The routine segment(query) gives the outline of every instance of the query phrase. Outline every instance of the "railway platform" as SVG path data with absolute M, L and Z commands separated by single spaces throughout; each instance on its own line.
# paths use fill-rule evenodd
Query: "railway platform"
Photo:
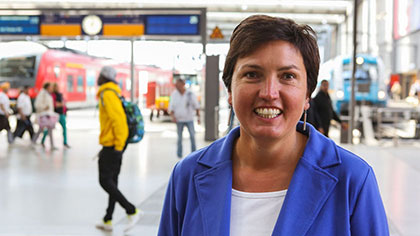
M 68 130 L 70 149 L 62 147 L 60 126 L 55 129 L 54 135 L 58 149 L 51 151 L 47 141 L 45 149 L 40 145 L 32 146 L 26 133 L 22 140 L 18 139 L 12 144 L 8 146 L 5 132 L 0 132 L 0 236 L 24 236 L 105 235 L 156 235 L 167 183 L 173 167 L 179 160 L 176 155 L 176 126 L 163 116 L 150 123 L 148 111 L 144 111 L 146 134 L 143 140 L 138 144 L 130 144 L 124 155 L 122 168 L 119 181 L 119 186 L 128 199 L 146 213 L 128 234 L 123 233 L 125 213 L 121 207 L 117 205 L 114 215 L 115 230 L 111 233 L 104 233 L 93 226 L 102 219 L 107 203 L 107 196 L 99 185 L 96 155 L 100 149 L 98 142 L 99 129 L 98 114 L 96 110 L 73 110 L 68 112 Z M 374 168 L 388 217 L 391 235 L 396 236 L 411 236 L 420 235 L 420 205 L 418 201 L 420 194 L 420 142 L 416 140 L 400 140 L 396 148 L 392 140 L 383 139 L 375 145 L 342 145 L 346 148 L 361 156 Z M 204 141 L 204 126 L 197 126 L 197 143 L 198 149 L 211 143 Z M 184 132 L 184 151 L 189 151 L 188 132 Z M 338 129 L 329 134 L 335 141 L 339 141 Z

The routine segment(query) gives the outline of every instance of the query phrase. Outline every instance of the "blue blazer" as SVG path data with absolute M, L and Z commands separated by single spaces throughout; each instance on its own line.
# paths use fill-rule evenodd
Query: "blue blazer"
M 378 236 L 389 235 L 387 220 L 374 173 L 371 167 L 364 161 L 354 154 L 338 146 L 334 142 L 315 130 L 312 126 L 308 125 L 308 129 L 304 133 L 301 121 L 297 126 L 298 131 L 309 136 L 303 155 L 297 165 L 281 210 L 274 228 L 272 236 L 292 236 L 309 235 L 322 236 L 337 235 Z M 161 236 L 228 236 L 230 229 L 231 193 L 232 189 L 232 164 L 231 157 L 234 141 L 240 136 L 240 130 L 236 127 L 227 136 L 216 141 L 209 146 L 195 152 L 176 164 L 171 176 L 166 195 L 158 235 Z

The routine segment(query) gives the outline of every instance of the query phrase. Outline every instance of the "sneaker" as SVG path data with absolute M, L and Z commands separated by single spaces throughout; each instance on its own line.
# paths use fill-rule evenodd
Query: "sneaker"
M 111 231 L 113 230 L 112 221 L 110 220 L 106 221 L 105 223 L 105 221 L 101 221 L 101 223 L 97 224 L 96 223 L 96 228 L 100 229 L 101 230 L 107 231 Z
M 69 148 L 71 148 L 68 144 L 64 144 L 64 147 Z
M 128 223 L 125 228 L 124 231 L 126 232 L 133 228 L 136 224 L 140 218 L 144 213 L 144 212 L 136 208 L 135 213 L 131 214 L 128 215 Z

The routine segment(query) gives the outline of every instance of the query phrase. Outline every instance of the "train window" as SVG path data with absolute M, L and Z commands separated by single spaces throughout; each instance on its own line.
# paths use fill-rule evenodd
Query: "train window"
M 79 75 L 77 78 L 77 92 L 83 92 L 84 90 L 84 83 L 83 76 Z
M 68 75 L 67 78 L 67 92 L 74 92 L 73 77 L 72 75 Z
M 55 67 L 54 65 L 54 69 L 53 69 L 55 77 L 58 78 L 59 78 L 60 72 L 61 71 L 60 67 L 56 65 Z
M 34 79 L 35 73 L 35 66 L 36 56 L 29 56 L 27 57 L 19 57 L 1 58 L 0 61 L 0 77 L 16 78 L 21 79 Z

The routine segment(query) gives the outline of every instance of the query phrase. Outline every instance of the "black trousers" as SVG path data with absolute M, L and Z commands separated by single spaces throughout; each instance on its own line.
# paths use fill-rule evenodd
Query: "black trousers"
M 0 113 L 0 131 L 2 131 L 4 129 L 8 131 L 8 132 L 10 131 L 10 127 L 8 119 L 5 115 L 1 115 Z
M 25 131 L 28 131 L 32 140 L 34 133 L 34 132 L 32 124 L 30 118 L 30 116 L 26 116 L 26 120 L 18 119 L 17 122 L 16 128 L 13 134 L 14 137 L 18 137 L 22 138 L 23 135 Z
M 125 210 L 127 214 L 131 214 L 135 213 L 135 206 L 129 202 L 119 190 L 118 187 L 118 177 L 120 172 L 122 160 L 122 152 L 115 151 L 113 147 L 103 147 L 99 154 L 99 181 L 101 186 L 109 195 L 108 207 L 106 210 L 106 214 L 103 219 L 105 221 L 111 220 L 114 210 L 117 201 Z

